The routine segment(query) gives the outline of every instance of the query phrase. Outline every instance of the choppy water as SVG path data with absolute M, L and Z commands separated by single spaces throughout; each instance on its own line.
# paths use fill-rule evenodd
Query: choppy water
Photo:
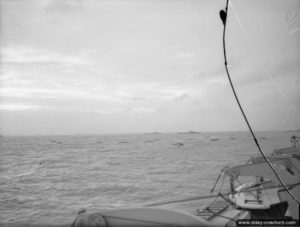
M 0 223 L 49 223 L 53 224 L 70 223 L 74 218 L 78 210 L 82 208 L 92 210 L 130 206 L 140 206 L 154 202 L 178 199 L 198 195 L 207 195 L 222 167 L 228 165 L 241 164 L 258 152 L 248 132 L 231 132 L 229 133 L 172 134 L 99 135 L 83 136 L 36 136 L 18 137 L 6 136 L 0 138 Z M 289 146 L 289 139 L 293 132 L 261 132 L 257 134 L 263 150 L 267 153 L 271 153 L 273 149 Z M 191 203 L 184 203 L 167 205 L 172 208 L 190 211 L 196 208 L 204 206 L 207 201 L 198 201 Z

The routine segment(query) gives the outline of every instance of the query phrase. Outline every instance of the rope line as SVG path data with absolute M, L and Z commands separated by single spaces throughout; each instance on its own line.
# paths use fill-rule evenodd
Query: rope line
M 226 167 L 224 167 L 220 172 L 215 182 L 215 183 L 210 191 L 212 193 L 215 189 L 215 187 L 217 186 L 217 182 L 218 183 L 220 178 L 223 173 L 224 175 L 224 171 Z
M 247 125 L 255 143 L 258 149 L 262 156 L 268 164 L 271 169 L 276 176 L 280 183 L 288 193 L 293 199 L 295 201 L 299 204 L 298 205 L 300 204 L 298 200 L 289 190 L 279 176 L 271 164 L 268 159 L 263 152 L 254 133 L 243 109 L 239 100 L 232 81 L 230 76 L 227 63 L 226 46 L 225 42 L 226 26 L 226 22 L 228 14 L 228 8 L 229 0 L 226 0 L 225 15 L 225 20 L 221 17 L 224 26 L 223 33 L 223 44 L 224 62 L 227 75 L 229 82 L 233 92 L 235 98 L 240 110 Z
M 214 198 L 219 196 L 219 194 L 213 194 L 215 195 L 199 196 L 193 197 L 184 199 L 168 201 L 156 203 L 154 203 L 146 205 L 145 206 L 149 207 L 154 206 L 165 205 L 174 203 L 178 203 L 192 201 L 204 199 Z

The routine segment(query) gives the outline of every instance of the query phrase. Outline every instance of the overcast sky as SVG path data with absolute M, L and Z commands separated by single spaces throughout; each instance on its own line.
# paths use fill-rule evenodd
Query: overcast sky
M 157 132 L 247 130 L 238 108 L 228 82 L 224 66 L 222 43 L 223 26 L 219 16 L 219 10 L 225 6 L 225 0 L 44 0 L 1 0 L 1 53 L 0 98 L 0 134 L 61 134 Z M 232 0 L 229 10 L 227 41 L 228 62 L 233 81 L 242 104 L 254 130 L 284 130 L 300 128 L 300 55 L 299 51 L 300 35 L 300 0 Z

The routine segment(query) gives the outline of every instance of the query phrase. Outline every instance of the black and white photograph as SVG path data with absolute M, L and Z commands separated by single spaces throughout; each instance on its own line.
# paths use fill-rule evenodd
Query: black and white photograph
M 0 227 L 188 227 L 299 226 L 300 176 L 300 0 L 0 0 Z

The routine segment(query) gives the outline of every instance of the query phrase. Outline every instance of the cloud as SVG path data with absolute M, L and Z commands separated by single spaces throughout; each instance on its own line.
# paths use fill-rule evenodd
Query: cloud
M 25 63 L 50 64 L 52 63 L 57 64 L 64 64 L 81 65 L 85 65 L 89 63 L 88 61 L 81 56 L 75 56 L 63 54 L 53 51 L 55 50 L 39 49 L 35 48 L 26 46 L 9 46 L 11 47 L 7 47 L 1 48 L 1 55 L 2 59 L 1 60 L 2 64 L 11 63 Z
M 186 93 L 184 93 L 178 96 L 173 99 L 174 101 L 178 101 L 183 100 L 189 97 L 190 97 L 190 95 Z
M 45 9 L 47 13 L 48 12 L 52 12 L 50 13 L 56 12 L 65 13 L 73 11 L 79 11 L 83 10 L 83 2 L 85 1 L 79 0 L 50 0 L 48 4 Z
M 175 54 L 174 58 L 177 59 L 183 60 L 184 59 L 189 59 L 194 58 L 200 55 L 198 54 L 200 53 L 190 52 L 179 52 Z
M 23 104 L 25 103 L 20 104 L 14 103 L 8 104 L 0 103 L 0 110 L 9 111 L 17 111 L 32 110 L 36 110 L 40 107 L 35 105 L 29 104 Z
M 117 111 L 120 113 L 130 113 L 139 114 L 152 113 L 156 112 L 156 109 L 155 108 L 143 107 L 128 107 L 121 111 Z
M 107 94 L 99 93 L 94 93 L 91 91 L 75 89 L 65 88 L 60 89 L 40 88 L 28 87 L 20 88 L 16 88 L 10 87 L 12 88 L 0 88 L 0 95 L 3 97 L 7 97 L 24 98 L 22 99 L 30 98 L 34 98 L 38 97 L 40 99 L 59 99 L 63 100 L 74 99 L 81 99 L 102 100 L 108 100 L 110 101 L 117 100 L 117 97 L 111 96 Z
M 90 93 L 77 86 L 79 81 L 84 82 L 78 75 L 77 71 L 82 72 L 84 67 L 90 67 L 90 62 L 86 56 L 73 55 L 63 54 L 57 51 L 30 47 L 31 46 L 10 46 L 1 49 L 1 65 L 2 69 L 0 79 L 0 95 L 3 97 L 19 97 L 25 99 L 37 97 L 45 99 L 58 98 L 65 99 L 85 97 Z M 90 85 L 95 85 L 90 80 L 88 80 Z M 100 99 L 99 94 L 96 99 Z

